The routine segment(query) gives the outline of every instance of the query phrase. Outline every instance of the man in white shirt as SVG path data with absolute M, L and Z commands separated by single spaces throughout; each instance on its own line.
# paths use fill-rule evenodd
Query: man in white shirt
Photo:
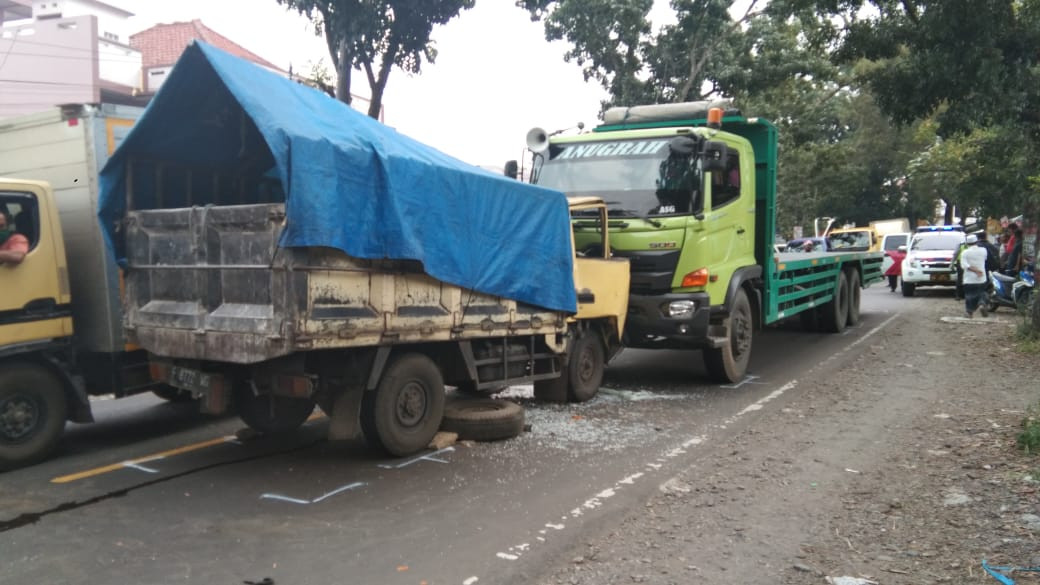
M 984 301 L 987 284 L 986 262 L 987 252 L 985 248 L 977 245 L 977 236 L 973 235 L 967 236 L 966 242 L 969 246 L 961 253 L 959 261 L 963 274 L 963 283 L 966 317 L 971 319 L 976 309 L 980 310 L 983 317 L 988 316 Z

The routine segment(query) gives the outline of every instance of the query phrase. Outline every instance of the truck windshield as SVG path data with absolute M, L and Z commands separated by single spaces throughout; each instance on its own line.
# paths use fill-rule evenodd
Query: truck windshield
M 871 239 L 869 231 L 856 231 L 854 232 L 841 232 L 828 234 L 827 238 L 829 245 L 832 250 L 854 251 L 867 251 L 871 246 Z
M 551 145 L 544 162 L 533 179 L 537 184 L 562 191 L 569 196 L 598 196 L 605 200 L 612 215 L 616 217 L 632 216 L 639 217 L 687 215 L 691 213 L 691 202 L 698 211 L 700 204 L 701 172 L 699 158 L 695 155 L 683 155 L 670 152 L 668 139 L 640 140 L 636 139 L 557 145 Z

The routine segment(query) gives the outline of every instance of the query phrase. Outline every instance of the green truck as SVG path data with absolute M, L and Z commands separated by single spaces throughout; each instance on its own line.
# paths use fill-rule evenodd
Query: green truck
M 777 194 L 777 129 L 767 120 L 746 116 L 726 103 L 692 102 L 685 103 L 611 108 L 605 113 L 603 124 L 583 134 L 560 136 L 534 128 L 526 138 L 533 155 L 530 181 L 575 196 L 599 196 L 608 202 L 610 213 L 608 223 L 612 255 L 629 258 L 631 269 L 629 309 L 623 341 L 630 348 L 701 349 L 707 371 L 714 381 L 732 383 L 745 379 L 755 329 L 798 315 L 805 328 L 836 333 L 860 321 L 860 289 L 881 279 L 882 252 L 776 252 L 774 246 Z M 595 255 L 601 223 L 578 212 L 572 216 L 578 249 Z M 507 163 L 507 172 L 517 167 Z

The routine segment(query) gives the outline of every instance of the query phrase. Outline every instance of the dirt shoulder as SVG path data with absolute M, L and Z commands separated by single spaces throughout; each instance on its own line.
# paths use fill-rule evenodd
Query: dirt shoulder
M 542 580 L 543 584 L 599 585 L 617 583 L 681 584 L 821 584 L 846 575 L 887 585 L 935 583 L 999 583 L 980 569 L 983 558 L 993 565 L 1040 566 L 1040 484 L 1031 478 L 1040 474 L 1040 458 L 1023 455 L 1014 445 L 1026 408 L 1040 399 L 1037 358 L 1013 349 L 1014 316 L 997 313 L 998 323 L 943 321 L 941 316 L 962 314 L 958 304 L 947 298 L 915 303 L 878 333 L 864 341 L 865 351 L 845 353 L 813 370 L 785 400 L 756 414 L 743 428 L 715 446 L 712 453 L 661 486 L 658 494 L 613 530 L 569 553 L 570 561 Z M 1018 573 L 1016 584 L 1040 583 L 1040 573 Z

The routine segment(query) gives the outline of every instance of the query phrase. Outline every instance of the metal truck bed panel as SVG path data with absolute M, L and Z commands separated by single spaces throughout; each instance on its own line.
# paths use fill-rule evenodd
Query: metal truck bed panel
M 129 267 L 126 322 L 131 339 L 152 353 L 166 357 L 245 363 L 254 363 L 300 351 L 526 334 L 554 335 L 565 331 L 567 315 L 476 292 L 433 279 L 415 261 L 361 260 L 330 248 L 280 248 L 278 244 L 285 223 L 283 203 L 134 211 L 128 212 L 127 245 Z

